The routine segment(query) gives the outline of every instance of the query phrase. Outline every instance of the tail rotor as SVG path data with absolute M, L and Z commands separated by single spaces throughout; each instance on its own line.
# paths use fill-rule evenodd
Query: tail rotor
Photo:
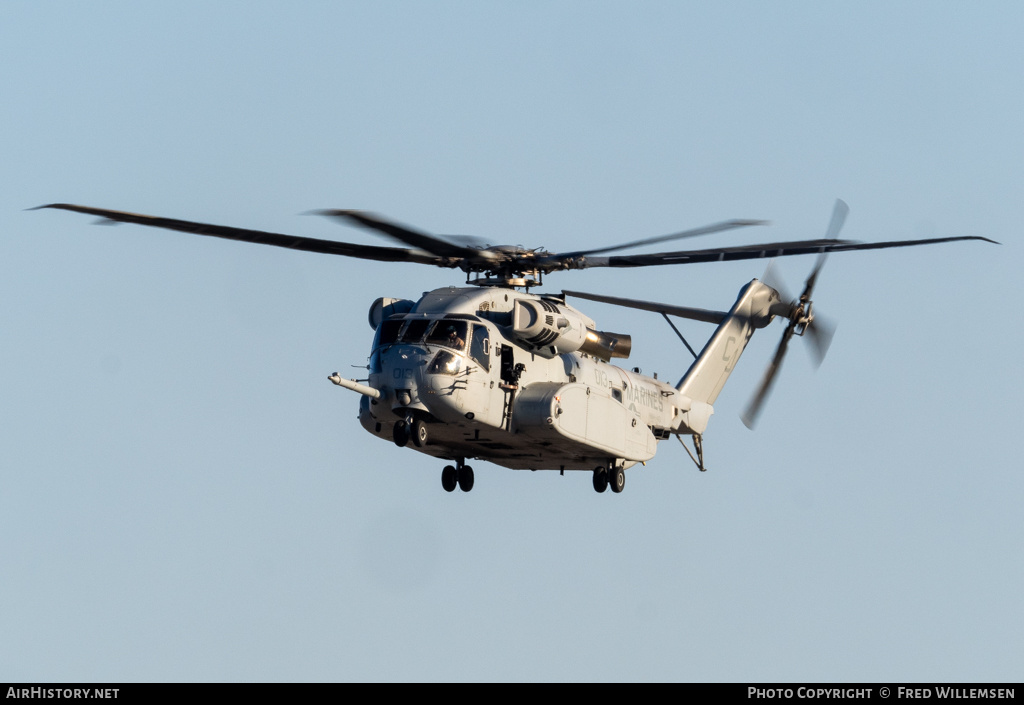
M 814 312 L 812 294 L 827 255 L 823 253 L 818 258 L 805 283 L 804 288 L 798 299 L 792 299 L 771 263 L 765 273 L 764 282 L 780 293 L 781 302 L 773 313 L 789 320 L 773 358 L 766 369 L 759 386 L 740 418 L 748 428 L 753 429 L 765 402 L 769 395 L 793 335 L 803 336 L 808 333 L 811 355 L 816 367 L 821 365 L 830 346 L 835 330 L 835 325 Z M 848 214 L 848 207 L 842 200 L 837 200 L 825 238 L 835 239 Z

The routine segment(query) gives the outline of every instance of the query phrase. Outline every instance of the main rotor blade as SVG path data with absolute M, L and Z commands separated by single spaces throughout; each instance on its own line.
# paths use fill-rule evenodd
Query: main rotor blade
M 659 313 L 668 314 L 699 321 L 716 324 L 720 323 L 729 315 L 725 312 L 678 306 L 660 303 L 564 290 L 563 295 L 631 308 Z
M 467 247 L 476 250 L 481 250 L 491 248 L 491 243 L 478 236 L 470 235 L 459 235 L 445 234 L 438 237 L 454 244 Z
M 314 213 L 344 221 L 350 221 L 360 226 L 383 234 L 404 243 L 441 257 L 479 258 L 483 251 L 448 242 L 437 237 L 413 230 L 407 226 L 399 224 L 372 213 L 356 210 L 330 209 L 315 211 Z
M 274 246 L 288 249 L 382 261 L 405 262 L 450 266 L 447 262 L 436 256 L 425 252 L 406 249 L 362 245 L 225 226 L 216 225 L 70 204 L 55 203 L 37 207 L 31 210 L 48 208 L 65 210 L 98 216 L 110 221 L 122 222 L 179 231 L 193 234 Z
M 891 241 L 873 243 L 857 243 L 843 244 L 828 248 L 825 252 L 837 252 L 855 250 L 884 249 L 889 248 L 934 244 L 957 241 L 976 240 L 987 242 L 993 244 L 1000 245 L 1000 242 L 982 236 L 959 236 L 955 237 Z
M 629 267 L 721 261 L 769 258 L 779 256 L 819 253 L 840 244 L 852 244 L 854 241 L 815 239 L 814 240 L 792 241 L 695 250 L 603 257 L 592 257 L 583 259 L 580 263 L 580 268 L 599 267 Z
M 892 241 L 876 243 L 859 243 L 854 241 L 827 239 L 786 242 L 692 251 L 669 252 L 652 254 L 587 258 L 575 264 L 575 268 L 612 267 L 636 267 L 720 261 L 729 261 L 859 250 L 880 249 L 924 245 L 958 241 L 978 240 L 996 244 L 1000 243 L 981 236 L 960 236 L 953 237 L 913 240 Z
M 735 219 L 671 234 L 648 238 L 617 245 L 596 249 L 581 250 L 563 253 L 554 253 L 547 255 L 544 259 L 553 259 L 572 258 L 589 255 L 605 253 L 635 247 L 719 232 L 749 226 L 770 224 L 765 220 L 751 220 Z

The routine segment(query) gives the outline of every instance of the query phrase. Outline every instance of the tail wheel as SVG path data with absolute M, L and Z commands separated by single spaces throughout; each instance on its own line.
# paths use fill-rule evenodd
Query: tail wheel
M 620 466 L 616 466 L 611 471 L 609 481 L 611 488 L 614 493 L 620 493 L 624 490 L 625 480 L 624 468 Z
M 448 492 L 454 491 L 458 483 L 458 474 L 455 467 L 451 466 L 447 466 L 442 469 L 441 481 L 443 489 Z

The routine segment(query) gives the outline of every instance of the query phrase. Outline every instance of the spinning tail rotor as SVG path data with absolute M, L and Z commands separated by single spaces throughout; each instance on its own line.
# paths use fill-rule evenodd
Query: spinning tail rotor
M 807 279 L 802 294 L 796 299 L 792 299 L 770 263 L 764 277 L 765 283 L 779 292 L 781 301 L 772 312 L 789 321 L 774 355 L 766 369 L 758 388 L 741 417 L 742 422 L 752 430 L 771 390 L 793 335 L 803 336 L 807 333 L 811 348 L 811 353 L 816 367 L 821 365 L 828 350 L 835 332 L 835 325 L 815 313 L 811 296 L 819 275 L 827 257 L 827 253 L 821 253 Z M 826 237 L 834 240 L 842 226 L 848 213 L 848 207 L 842 200 L 837 200 Z

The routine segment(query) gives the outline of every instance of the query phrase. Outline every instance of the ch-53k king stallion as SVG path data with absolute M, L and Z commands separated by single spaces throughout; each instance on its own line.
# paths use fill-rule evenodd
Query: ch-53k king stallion
M 482 460 L 513 469 L 590 471 L 596 492 L 623 492 L 626 469 L 654 458 L 659 440 L 689 436 L 695 451 L 686 450 L 700 470 L 705 470 L 702 438 L 717 398 L 753 333 L 779 318 L 786 323 L 782 339 L 742 419 L 751 428 L 774 382 L 791 337 L 806 335 L 819 365 L 830 344 L 833 327 L 815 315 L 811 296 L 827 253 L 911 246 L 966 240 L 993 240 L 970 236 L 865 243 L 836 239 L 849 209 L 839 200 L 823 239 L 647 254 L 608 255 L 621 250 L 761 224 L 765 221 L 733 220 L 681 232 L 600 248 L 558 253 L 512 246 L 489 246 L 429 235 L 363 211 L 329 210 L 317 212 L 382 234 L 408 247 L 368 246 L 66 204 L 41 206 L 100 216 L 104 222 L 123 222 L 298 250 L 390 262 L 410 262 L 463 270 L 467 286 L 436 289 L 416 300 L 382 297 L 371 303 L 368 322 L 375 331 L 366 380 L 348 380 L 335 373 L 328 379 L 359 394 L 358 421 L 372 435 L 449 462 L 440 473 L 443 489 L 471 491 L 475 475 L 467 460 Z M 799 297 L 791 297 L 769 274 L 744 285 L 729 311 L 717 311 L 571 291 L 549 294 L 532 293 L 551 272 L 599 267 L 639 267 L 803 255 L 819 255 Z M 675 385 L 612 365 L 610 360 L 630 357 L 631 336 L 599 330 L 594 320 L 566 302 L 570 297 L 661 313 L 695 358 Z M 668 317 L 677 316 L 718 325 L 700 353 L 696 353 Z

